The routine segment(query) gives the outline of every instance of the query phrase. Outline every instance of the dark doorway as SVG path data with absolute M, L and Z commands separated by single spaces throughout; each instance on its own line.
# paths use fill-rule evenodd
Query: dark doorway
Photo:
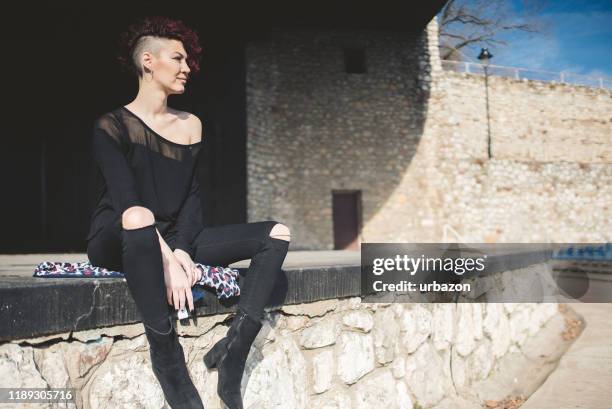
M 332 191 L 333 222 L 334 238 L 334 250 L 360 250 L 360 245 L 359 235 L 361 228 L 361 191 Z
M 85 237 L 94 203 L 93 164 L 90 148 L 91 130 L 96 117 L 132 101 L 137 92 L 137 79 L 122 72 L 115 60 L 116 44 L 119 33 L 138 17 L 158 14 L 181 19 L 199 31 L 203 54 L 200 74 L 190 79 L 184 94 L 169 96 L 168 106 L 193 113 L 202 119 L 204 140 L 199 172 L 204 225 L 246 222 L 247 218 L 246 199 L 246 122 L 244 34 L 229 30 L 221 33 L 219 24 L 209 24 L 215 17 L 187 5 L 174 15 L 167 12 L 167 5 L 124 3 L 121 8 L 49 5 L 15 14 L 12 18 L 14 27 L 3 32 L 0 40 L 6 55 L 11 55 L 12 64 L 2 64 L 6 86 L 3 126 L 4 145 L 0 159 L 3 195 L 2 212 L 5 216 L 0 237 L 0 253 L 57 252 L 84 252 L 86 247 Z

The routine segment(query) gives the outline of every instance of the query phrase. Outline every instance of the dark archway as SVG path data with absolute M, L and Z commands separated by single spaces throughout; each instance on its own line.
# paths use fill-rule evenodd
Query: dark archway
M 120 9 L 38 9 L 16 24 L 15 31 L 2 37 L 15 70 L 6 72 L 10 97 L 5 99 L 5 125 L 3 157 L 0 166 L 4 189 L 3 214 L 10 216 L 4 220 L 0 248 L 1 253 L 84 251 L 84 240 L 94 199 L 92 185 L 92 162 L 89 146 L 93 120 L 101 114 L 131 101 L 137 92 L 137 81 L 121 72 L 114 59 L 116 37 L 134 18 L 143 14 L 140 8 L 128 9 Z M 205 52 L 200 75 L 189 82 L 186 94 L 170 96 L 169 103 L 173 107 L 195 113 L 204 121 L 205 141 L 200 172 L 203 195 L 203 214 L 206 225 L 246 222 L 246 186 L 244 53 L 241 35 L 233 36 L 231 32 L 219 34 L 192 10 L 184 10 L 175 17 L 182 18 L 199 30 Z M 147 7 L 147 14 L 164 14 L 165 7 Z
M 4 217 L 0 239 L 0 253 L 57 252 L 83 252 L 93 198 L 91 185 L 93 168 L 89 148 L 92 121 L 101 114 L 131 101 L 136 92 L 136 81 L 121 72 L 114 60 L 115 42 L 118 34 L 136 17 L 155 14 L 181 18 L 200 32 L 204 53 L 201 75 L 191 81 L 185 94 L 169 98 L 173 107 L 195 113 L 203 120 L 205 139 L 201 170 L 203 217 L 206 225 L 246 222 L 246 113 L 244 43 L 263 35 L 272 26 L 362 27 L 420 31 L 444 4 L 443 0 L 436 0 L 423 5 L 421 10 L 402 9 L 398 2 L 361 3 L 352 1 L 295 3 L 275 1 L 250 2 L 241 7 L 208 2 L 133 2 L 68 5 L 61 3 L 32 6 L 22 5 L 5 15 L 0 42 L 3 54 L 3 147 L 0 154 L 0 172 L 2 183 L 2 213 Z

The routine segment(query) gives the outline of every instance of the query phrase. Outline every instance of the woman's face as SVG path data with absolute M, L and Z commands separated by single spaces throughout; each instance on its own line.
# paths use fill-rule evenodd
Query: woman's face
M 185 85 L 189 76 L 190 70 L 187 63 L 187 54 L 181 41 L 173 39 L 158 39 L 156 53 L 147 52 L 143 53 L 143 58 L 142 63 L 144 71 L 144 81 L 151 81 L 151 69 L 153 72 L 153 80 L 163 88 L 167 94 L 182 94 L 185 90 Z M 145 67 L 149 67 L 148 71 Z

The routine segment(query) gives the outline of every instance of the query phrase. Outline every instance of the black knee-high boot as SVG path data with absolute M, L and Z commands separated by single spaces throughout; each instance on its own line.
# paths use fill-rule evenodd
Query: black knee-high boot
M 186 364 L 183 350 L 171 320 L 166 297 L 161 250 L 154 224 L 136 229 L 122 229 L 123 249 L 122 261 L 125 277 L 130 291 L 140 313 L 145 330 L 145 334 L 150 346 L 150 355 L 153 371 L 163 391 L 165 399 L 173 409 L 203 409 L 202 401 L 190 377 Z
M 277 278 L 287 253 L 290 241 L 269 237 L 261 251 L 253 257 L 250 263 L 245 283 L 241 287 L 241 294 L 239 304 L 243 310 L 256 319 L 262 320 L 264 307 L 271 294 L 274 284 L 275 279 Z M 216 362 L 219 361 L 221 356 L 226 353 L 228 339 L 233 329 L 231 325 L 229 330 L 225 337 L 218 341 L 204 357 L 204 362 L 207 368 L 211 369 L 216 367 Z M 264 275 L 267 271 L 268 275 Z
M 143 322 L 158 322 L 170 315 L 167 299 L 164 278 L 162 253 L 154 224 L 144 227 L 133 229 L 125 229 L 121 230 L 122 238 L 122 267 L 127 284 Z
M 191 379 L 185 360 L 184 352 L 175 329 L 171 321 L 171 317 L 167 317 L 166 324 L 169 328 L 166 332 L 161 332 L 145 323 L 145 333 L 150 345 L 150 355 L 153 371 L 160 384 L 166 400 L 172 409 L 204 409 L 200 396 Z M 156 325 L 156 329 L 161 329 L 160 325 Z
M 261 321 L 252 317 L 244 312 L 239 306 L 237 313 L 233 320 L 225 342 L 223 350 L 220 355 L 213 355 L 209 358 L 209 362 L 213 363 L 218 369 L 218 378 L 217 393 L 225 405 L 230 409 L 243 409 L 243 404 L 240 387 L 246 361 L 252 344 L 257 335 L 262 327 Z
M 270 237 L 260 252 L 253 257 L 248 271 L 246 285 L 242 287 L 238 310 L 227 333 L 226 337 L 219 341 L 204 357 L 204 362 L 208 369 L 218 367 L 218 394 L 226 405 L 231 409 L 243 409 L 240 386 L 246 360 L 252 344 L 262 326 L 264 307 L 271 294 L 275 282 L 287 253 L 289 241 Z
M 281 268 L 287 254 L 290 242 L 286 240 L 268 237 L 260 251 L 252 258 L 249 266 L 245 285 L 241 287 L 241 293 L 239 303 L 241 309 L 254 318 L 259 320 L 263 320 L 264 314 L 264 308 L 269 300 L 273 289 L 281 271 Z

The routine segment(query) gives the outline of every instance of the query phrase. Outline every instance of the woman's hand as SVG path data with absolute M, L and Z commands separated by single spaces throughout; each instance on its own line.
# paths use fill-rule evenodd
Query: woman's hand
M 194 310 L 193 297 L 190 284 L 187 276 L 182 266 L 176 258 L 164 264 L 164 278 L 166 287 L 168 304 L 174 305 L 175 309 L 177 310 L 185 307 L 185 300 L 187 300 L 190 312 Z
M 183 268 L 186 273 L 188 279 L 192 287 L 201 277 L 201 270 L 197 269 L 189 254 L 183 250 L 179 249 L 175 249 L 173 253 Z

